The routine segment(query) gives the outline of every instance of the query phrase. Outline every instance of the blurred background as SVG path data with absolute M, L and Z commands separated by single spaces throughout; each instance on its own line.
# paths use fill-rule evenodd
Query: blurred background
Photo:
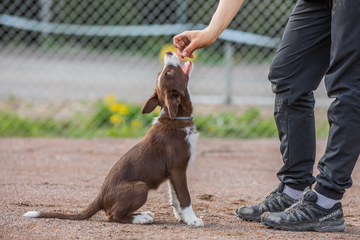
M 0 137 L 141 137 L 151 124 L 152 118 L 158 115 L 158 109 L 152 114 L 144 116 L 140 114 L 142 105 L 153 93 L 157 73 L 161 70 L 164 52 L 173 49 L 171 37 L 183 31 L 206 28 L 217 6 L 219 0 L 126 0 L 1 0 L 0 8 Z M 237 138 L 278 137 L 272 114 L 274 96 L 267 78 L 268 68 L 275 53 L 287 21 L 295 4 L 295 0 L 246 0 L 239 12 L 228 28 L 212 46 L 195 52 L 194 67 L 190 85 L 196 123 L 202 137 Z M 320 86 L 315 93 L 317 100 L 316 107 L 318 136 L 323 137 L 327 136 L 326 109 L 330 102 L 327 98 L 324 86 Z

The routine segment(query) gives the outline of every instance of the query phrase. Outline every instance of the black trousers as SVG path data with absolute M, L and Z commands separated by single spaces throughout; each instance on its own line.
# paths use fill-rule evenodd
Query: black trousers
M 280 150 L 282 154 L 284 164 L 277 174 L 279 180 L 294 189 L 302 190 L 316 181 L 315 191 L 333 199 L 341 199 L 346 189 L 351 187 L 352 183 L 351 175 L 360 153 L 360 1 L 356 0 L 306 0 L 299 0 L 290 17 L 278 50 L 270 67 L 269 79 L 272 84 L 272 90 L 276 94 L 274 112 L 280 140 Z M 314 109 L 315 101 L 313 93 L 324 76 L 326 88 L 329 97 L 334 99 L 328 111 L 328 118 L 330 127 L 326 151 L 318 165 L 319 174 L 314 178 L 313 173 L 313 167 L 315 160 L 316 143 L 314 117 Z

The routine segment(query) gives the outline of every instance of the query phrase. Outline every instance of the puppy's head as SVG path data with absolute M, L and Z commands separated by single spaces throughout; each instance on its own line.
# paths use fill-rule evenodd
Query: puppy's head
M 175 53 L 168 51 L 165 55 L 163 68 L 158 74 L 156 82 L 155 92 L 147 101 L 143 107 L 142 112 L 144 114 L 150 113 L 159 105 L 162 109 L 160 117 L 167 117 L 173 119 L 177 116 L 189 116 L 192 112 L 192 108 L 190 95 L 188 87 L 189 78 L 193 68 L 193 63 L 190 61 L 186 63 L 182 68 L 178 57 Z

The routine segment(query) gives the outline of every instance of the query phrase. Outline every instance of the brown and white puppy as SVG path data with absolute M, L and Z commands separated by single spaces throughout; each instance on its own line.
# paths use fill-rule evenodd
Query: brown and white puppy
M 179 58 L 173 52 L 165 52 L 164 67 L 158 75 L 154 94 L 146 102 L 142 110 L 143 115 L 151 112 L 158 106 L 162 107 L 159 117 L 155 119 L 151 128 L 140 142 L 127 152 L 111 169 L 103 184 L 100 192 L 93 202 L 81 213 L 71 214 L 31 211 L 26 213 L 24 217 L 45 218 L 54 218 L 80 220 L 88 219 L 101 209 L 105 211 L 109 222 L 144 224 L 152 223 L 154 214 L 150 212 L 134 213 L 146 202 L 149 190 L 158 188 L 161 183 L 168 180 L 171 203 L 177 220 L 182 221 L 192 226 L 203 226 L 203 221 L 195 216 L 192 207 L 186 179 L 186 171 L 189 164 L 194 160 L 196 141 L 198 135 L 192 117 L 192 105 L 188 85 L 189 77 L 193 67 L 193 62 L 188 62 L 181 68 Z

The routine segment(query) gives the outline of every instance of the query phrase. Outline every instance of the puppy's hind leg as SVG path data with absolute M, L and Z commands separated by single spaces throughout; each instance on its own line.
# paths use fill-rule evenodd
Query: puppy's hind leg
M 129 223 L 138 224 L 148 224 L 153 222 L 153 218 L 154 214 L 150 212 L 146 212 L 139 214 L 132 214 L 146 202 L 148 194 L 149 189 L 146 183 L 137 181 L 139 182 L 122 182 L 114 189 L 111 192 L 107 193 L 105 198 L 107 203 L 109 203 L 110 208 L 106 210 L 108 217 L 109 222 Z
M 132 223 L 135 224 L 149 224 L 153 222 L 153 220 L 154 214 L 148 211 L 149 212 L 141 212 L 140 214 L 136 214 L 136 216 L 134 213 Z
M 111 222 L 125 223 L 140 224 L 149 224 L 153 222 L 153 218 L 154 214 L 150 212 L 147 212 L 139 214 L 121 215 L 113 215 L 108 217 L 108 221 Z

